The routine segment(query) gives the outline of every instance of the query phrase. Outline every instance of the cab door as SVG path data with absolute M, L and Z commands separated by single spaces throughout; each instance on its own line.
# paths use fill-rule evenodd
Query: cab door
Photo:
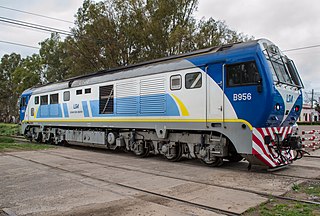
M 254 60 L 248 60 L 239 62 L 236 63 L 226 64 L 224 68 L 224 80 L 225 78 L 224 87 L 224 92 L 226 96 L 230 102 L 236 114 L 238 119 L 243 119 L 249 122 L 254 125 L 261 119 L 265 109 L 266 109 L 268 102 L 265 97 L 263 97 L 262 79 L 258 69 L 258 66 Z M 226 116 L 230 114 L 225 113 Z

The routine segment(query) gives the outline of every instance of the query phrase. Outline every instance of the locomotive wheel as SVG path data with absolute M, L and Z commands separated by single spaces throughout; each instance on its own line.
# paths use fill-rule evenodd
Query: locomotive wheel
M 236 149 L 233 144 L 232 144 L 230 140 L 228 140 L 228 147 L 229 155 L 225 158 L 231 162 L 238 162 L 242 160 L 244 158 L 239 154 L 238 154 Z
M 151 147 L 149 142 L 140 141 L 140 142 L 132 144 L 133 145 L 132 150 L 136 156 L 138 156 L 142 158 L 149 156 L 150 151 Z
M 222 165 L 223 163 L 223 158 L 219 157 L 213 157 L 215 158 L 211 160 L 201 159 L 201 163 L 202 162 L 207 165 L 210 166 L 214 167 L 218 167 Z
M 238 162 L 242 160 L 243 158 L 240 154 L 236 153 L 237 154 L 233 154 L 225 158 L 231 162 Z
M 38 134 L 38 137 L 34 140 L 38 143 L 42 143 L 42 137 L 43 139 L 42 134 L 40 131 Z
M 183 154 L 182 153 L 182 145 L 180 143 L 176 143 L 174 149 L 176 153 L 174 155 L 168 154 L 166 154 L 164 155 L 166 159 L 172 162 L 176 162 L 181 160 L 179 159 L 181 159 Z

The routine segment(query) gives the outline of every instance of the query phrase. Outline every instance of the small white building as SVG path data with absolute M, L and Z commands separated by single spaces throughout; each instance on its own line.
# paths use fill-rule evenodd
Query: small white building
M 319 112 L 316 111 L 315 108 L 310 108 L 312 107 L 308 104 L 303 104 L 303 105 L 300 116 L 298 120 L 298 122 L 315 122 L 320 121 L 320 116 Z

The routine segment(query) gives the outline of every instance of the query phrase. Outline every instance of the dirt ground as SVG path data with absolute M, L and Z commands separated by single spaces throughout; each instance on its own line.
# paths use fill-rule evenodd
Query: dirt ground
M 304 178 L 313 179 L 320 179 L 319 164 L 319 159 L 309 158 L 304 158 L 285 169 L 270 173 L 258 167 L 253 167 L 252 171 L 247 170 L 248 163 L 244 161 L 237 163 L 226 163 L 223 167 L 217 168 L 208 167 L 195 160 L 186 160 L 176 163 L 169 162 L 161 157 L 138 158 L 128 153 L 117 152 L 84 148 L 68 148 L 63 147 L 47 150 L 10 152 L 0 154 L 0 211 L 0 216 L 6 215 L 1 210 L 5 209 L 17 215 L 119 215 L 224 215 L 225 213 L 213 210 L 231 211 L 238 214 L 268 201 L 269 198 L 259 194 L 283 195 L 287 193 L 287 196 L 310 200 L 308 196 L 290 192 L 294 186 L 304 182 Z M 319 149 L 312 154 L 320 154 Z M 208 209 L 200 207 L 199 205 L 207 206 Z

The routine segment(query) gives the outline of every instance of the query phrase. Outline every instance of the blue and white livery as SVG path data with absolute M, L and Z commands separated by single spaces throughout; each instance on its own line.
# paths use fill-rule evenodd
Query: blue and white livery
M 22 94 L 20 99 L 21 103 L 20 115 L 23 127 L 23 132 L 28 138 L 43 142 L 95 145 L 110 149 L 120 148 L 132 151 L 137 155 L 145 157 L 150 153 L 164 155 L 167 159 L 176 161 L 185 156 L 201 159 L 204 163 L 214 166 L 222 165 L 224 159 L 237 162 L 244 157 L 253 164 L 261 164 L 273 168 L 287 165 L 297 158 L 297 153 L 301 148 L 298 137 L 292 134 L 292 127 L 299 117 L 302 106 L 302 82 L 293 62 L 286 56 L 270 41 L 262 39 L 248 42 L 221 46 L 106 71 L 101 71 L 88 75 L 73 78 L 63 81 L 29 89 Z

